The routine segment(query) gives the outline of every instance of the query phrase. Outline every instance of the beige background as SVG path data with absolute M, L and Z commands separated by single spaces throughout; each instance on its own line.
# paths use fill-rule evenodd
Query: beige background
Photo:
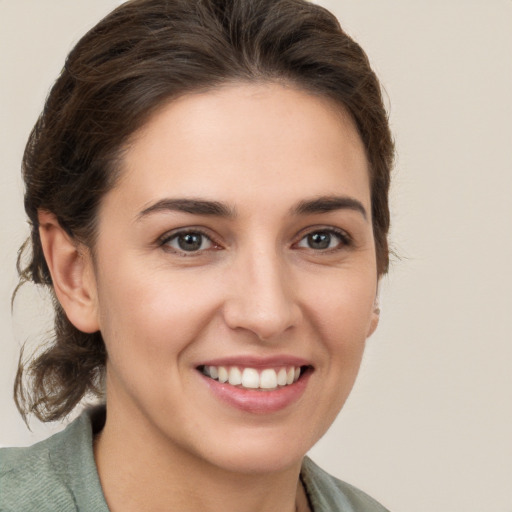
M 358 40 L 366 50 L 387 91 L 398 153 L 392 201 L 394 224 L 391 240 L 402 259 L 395 262 L 381 289 L 382 321 L 377 333 L 370 341 L 360 378 L 347 405 L 330 432 L 313 450 L 312 456 L 330 472 L 366 490 L 396 512 L 512 512 L 512 340 L 510 324 L 512 317 L 512 0 L 323 0 L 338 16 L 346 30 Z M 0 0 L 0 219 L 0 265 L 0 318 L 2 333 L 0 367 L 0 445 L 29 444 L 58 427 L 33 424 L 31 434 L 16 413 L 10 394 L 20 342 L 46 328 L 37 290 L 23 290 L 11 318 L 10 295 L 16 283 L 15 255 L 27 232 L 23 211 L 19 166 L 24 144 L 49 88 L 72 45 L 83 32 L 120 1 L 109 0 Z

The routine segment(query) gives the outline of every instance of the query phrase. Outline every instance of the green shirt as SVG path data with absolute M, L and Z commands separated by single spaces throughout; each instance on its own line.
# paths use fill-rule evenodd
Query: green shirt
M 0 450 L 0 512 L 109 512 L 101 487 L 93 455 L 93 433 L 101 429 L 104 410 L 87 410 L 64 430 L 48 439 L 26 448 L 6 448 Z M 370 497 L 361 491 L 327 474 L 306 457 L 303 462 L 301 477 L 314 512 L 389 512 Z

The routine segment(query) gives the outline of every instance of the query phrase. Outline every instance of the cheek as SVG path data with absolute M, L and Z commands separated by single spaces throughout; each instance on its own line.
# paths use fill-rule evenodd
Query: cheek
M 366 273 L 344 275 L 340 272 L 324 282 L 323 293 L 316 293 L 310 296 L 312 307 L 310 311 L 314 326 L 325 354 L 324 362 L 325 390 L 329 390 L 332 407 L 331 411 L 333 419 L 346 400 L 353 386 L 359 370 L 373 316 L 373 307 L 376 290 L 376 278 L 372 278 L 372 272 Z
M 313 285 L 307 287 L 304 292 L 309 308 L 324 336 L 336 342 L 345 341 L 344 345 L 359 344 L 366 339 L 373 316 L 374 305 L 376 294 L 376 281 L 371 272 L 352 273 L 340 271 L 329 276 Z
M 209 323 L 216 308 L 215 296 L 207 292 L 207 288 L 198 288 L 197 279 L 193 280 L 187 276 L 183 277 L 164 272 L 138 270 L 130 272 L 120 264 L 100 280 L 98 288 L 101 330 L 111 359 L 122 357 L 126 359 L 138 359 L 139 366 L 149 359 L 160 363 L 166 356 L 179 354 Z M 124 275 L 133 276 L 128 280 L 120 278 Z

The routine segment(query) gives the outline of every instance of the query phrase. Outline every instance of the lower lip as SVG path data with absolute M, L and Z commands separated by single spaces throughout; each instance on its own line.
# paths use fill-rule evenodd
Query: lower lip
M 256 414 L 267 414 L 283 410 L 298 401 L 305 391 L 311 373 L 308 369 L 295 383 L 273 390 L 262 391 L 233 386 L 210 378 L 201 374 L 209 388 L 220 400 L 235 408 L 245 412 Z

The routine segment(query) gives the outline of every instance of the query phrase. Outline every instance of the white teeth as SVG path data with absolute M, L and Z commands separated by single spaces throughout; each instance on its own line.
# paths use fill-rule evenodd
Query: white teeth
M 287 372 L 285 368 L 281 368 L 278 373 L 277 376 L 277 383 L 279 386 L 283 386 L 287 384 Z
M 208 368 L 209 372 L 209 376 L 214 379 L 217 379 L 218 377 L 218 370 L 215 366 L 211 366 L 209 367 Z
M 242 384 L 242 374 L 239 368 L 237 367 L 231 367 L 229 371 L 229 379 L 228 381 L 230 385 L 236 386 Z
M 263 389 L 273 389 L 277 387 L 277 375 L 275 370 L 271 369 L 266 369 L 262 371 L 260 378 L 260 387 Z
M 203 366 L 203 373 L 207 376 L 222 383 L 228 383 L 233 386 L 241 386 L 248 389 L 254 389 L 271 390 L 292 384 L 299 379 L 301 372 L 301 367 L 281 367 L 277 369 L 271 368 L 260 370 L 253 368 L 240 368 L 236 366 L 230 367 L 218 366 Z
M 219 382 L 224 383 L 228 381 L 229 377 L 229 376 L 228 372 L 226 368 L 221 366 L 222 367 L 218 367 L 218 378 Z M 210 367 L 210 371 L 211 373 L 211 368 L 213 367 Z
M 242 375 L 242 386 L 246 388 L 256 389 L 260 387 L 260 377 L 256 369 L 249 368 L 244 368 Z

